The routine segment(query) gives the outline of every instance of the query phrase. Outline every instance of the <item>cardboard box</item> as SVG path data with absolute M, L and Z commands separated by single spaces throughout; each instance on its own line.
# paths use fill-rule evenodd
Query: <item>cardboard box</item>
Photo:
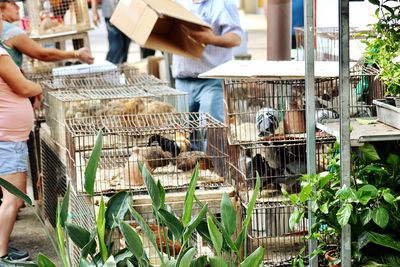
M 193 58 L 198 58 L 202 55 L 205 45 L 197 42 L 189 36 L 190 31 L 196 31 L 211 27 L 208 24 L 179 4 L 168 0 L 120 0 L 111 18 L 111 22 L 119 29 L 141 46 L 144 47 Z

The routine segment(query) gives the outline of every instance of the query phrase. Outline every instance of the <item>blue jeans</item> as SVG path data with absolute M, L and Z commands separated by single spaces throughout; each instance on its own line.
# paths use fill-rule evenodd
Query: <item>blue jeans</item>
M 10 174 L 27 172 L 28 168 L 28 149 L 26 141 L 17 142 L 5 141 L 0 141 L 0 175 L 6 175 Z
M 222 80 L 218 79 L 207 79 L 185 78 L 176 78 L 175 85 L 176 89 L 180 90 L 188 93 L 189 99 L 189 111 L 192 112 L 208 113 L 220 122 L 224 122 L 224 95 L 223 91 Z
M 105 18 L 108 36 L 109 50 L 106 56 L 106 60 L 112 63 L 116 64 L 120 64 L 126 62 L 128 57 L 129 47 L 132 40 L 128 37 L 111 23 L 109 18 Z

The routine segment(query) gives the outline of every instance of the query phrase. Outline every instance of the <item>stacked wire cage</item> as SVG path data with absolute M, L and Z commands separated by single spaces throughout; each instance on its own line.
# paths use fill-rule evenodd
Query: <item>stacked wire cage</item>
M 314 44 L 315 48 L 315 60 L 320 61 L 338 61 L 339 57 L 339 29 L 336 27 L 316 27 L 315 30 Z M 361 27 L 350 27 L 350 39 L 349 43 L 350 51 L 350 61 L 357 61 L 362 58 L 362 54 L 365 49 L 366 45 L 362 41 L 366 39 L 367 36 L 373 34 L 373 30 L 371 28 Z M 296 41 L 296 54 L 297 60 L 304 60 L 305 43 L 304 40 L 304 28 L 300 27 L 295 27 Z
M 292 258 L 296 256 L 305 244 L 304 237 L 307 233 L 306 220 L 296 229 L 289 229 L 289 218 L 294 209 L 281 194 L 282 189 L 292 194 L 300 191 L 299 177 L 307 173 L 306 146 L 305 80 L 296 78 L 269 79 L 265 78 L 253 78 L 251 79 L 226 79 L 224 85 L 226 116 L 225 122 L 228 126 L 228 138 L 231 163 L 234 165 L 232 177 L 242 202 L 243 216 L 246 214 L 248 202 L 256 184 L 256 173 L 260 175 L 262 188 L 253 214 L 252 228 L 248 235 L 250 252 L 260 246 L 266 246 L 265 262 L 270 266 L 283 266 L 290 265 Z M 368 67 L 362 67 L 352 72 L 350 82 L 352 90 L 351 99 L 351 117 L 370 117 L 376 114 L 375 108 L 372 104 L 373 99 L 378 98 L 384 94 L 384 87 L 381 82 L 375 79 L 376 71 Z M 329 120 L 339 119 L 339 77 L 318 77 L 315 82 L 315 99 L 316 111 L 315 118 L 318 124 Z M 327 168 L 327 164 L 324 158 L 327 152 L 334 144 L 335 138 L 321 131 L 316 130 L 316 149 L 315 153 L 317 170 L 321 171 Z
M 196 187 L 196 194 L 201 200 L 210 204 L 212 210 L 218 213 L 220 201 L 225 191 L 234 199 L 234 190 L 229 185 L 230 180 L 226 150 L 226 126 L 206 114 L 190 113 L 160 113 L 156 114 L 132 115 L 112 115 L 71 119 L 67 120 L 67 176 L 71 177 L 72 184 L 78 195 L 84 195 L 84 173 L 99 130 L 103 131 L 103 146 L 97 171 L 94 189 L 95 194 L 109 195 L 122 190 L 130 190 L 133 194 L 133 205 L 149 224 L 158 228 L 151 208 L 151 199 L 146 193 L 146 189 L 143 178 L 138 166 L 138 161 L 142 162 L 148 169 L 156 181 L 160 181 L 166 192 L 166 203 L 171 206 L 177 215 L 181 216 L 186 191 L 190 183 L 195 165 L 199 163 L 199 174 Z M 149 258 L 156 264 L 157 255 L 146 238 L 142 236 L 144 245 Z M 193 241 L 200 251 L 204 253 L 211 253 L 199 237 Z M 136 223 L 132 220 L 131 225 L 137 227 Z M 178 249 L 179 244 L 173 246 Z
M 26 26 L 32 35 L 43 35 L 57 33 L 86 31 L 90 29 L 90 21 L 88 11 L 87 0 L 33 0 L 31 1 L 26 1 L 25 4 L 26 15 L 24 19 L 28 25 Z

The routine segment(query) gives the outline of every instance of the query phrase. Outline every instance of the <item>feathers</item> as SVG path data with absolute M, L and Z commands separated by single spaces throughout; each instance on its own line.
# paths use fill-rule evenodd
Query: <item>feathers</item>
M 167 151 L 163 151 L 161 147 L 159 146 L 153 146 L 149 147 L 141 148 L 141 152 L 140 155 L 139 155 L 143 162 L 145 162 L 148 167 L 148 171 L 152 172 L 158 167 L 162 167 L 166 166 L 170 163 L 172 159 L 172 155 L 171 153 Z
M 182 152 L 189 151 L 190 149 L 190 142 L 183 133 L 179 132 L 176 132 L 176 141 L 170 139 L 165 137 L 158 134 L 154 135 L 149 138 L 148 143 L 149 146 L 155 142 L 161 147 L 163 151 L 166 151 L 171 153 L 173 157 L 179 156 L 178 155 Z
M 128 160 L 128 164 L 124 166 L 124 176 L 125 184 L 131 186 L 140 186 L 144 184 L 143 178 L 141 174 L 141 172 L 138 166 L 138 160 L 140 160 L 139 152 L 139 148 L 138 147 L 134 147 L 133 149 L 132 147 L 132 153 Z M 145 161 L 144 164 L 146 164 Z
M 199 167 L 202 171 L 208 169 L 213 171 L 214 167 L 213 163 L 210 158 L 205 152 L 201 151 L 189 151 L 187 152 L 183 152 L 179 154 L 176 160 L 176 163 L 177 169 L 184 171 L 189 171 L 195 168 L 196 164 L 199 163 Z

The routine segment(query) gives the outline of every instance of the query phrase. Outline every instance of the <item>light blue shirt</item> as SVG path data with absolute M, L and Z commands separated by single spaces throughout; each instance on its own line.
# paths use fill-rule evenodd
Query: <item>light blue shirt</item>
M 5 45 L 3 42 L 8 40 L 12 38 L 25 33 L 19 26 L 13 23 L 9 23 L 9 22 L 3 20 L 3 30 L 0 34 L 0 46 L 7 50 L 7 51 L 10 55 L 19 68 L 20 66 L 21 68 L 23 57 L 22 52 L 21 52 L 15 48 L 11 48 Z
M 204 21 L 211 25 L 212 29 L 215 34 L 220 36 L 231 32 L 237 34 L 238 36 L 242 36 L 243 32 L 240 26 L 240 22 L 238 9 L 233 0 L 206 0 L 193 2 L 192 0 L 177 0 L 177 2 L 193 13 L 199 16 Z M 176 78 L 195 78 L 200 74 L 228 61 L 233 58 L 232 48 L 224 48 L 211 45 L 207 45 L 200 59 L 193 59 L 175 55 L 173 57 L 173 76 Z

